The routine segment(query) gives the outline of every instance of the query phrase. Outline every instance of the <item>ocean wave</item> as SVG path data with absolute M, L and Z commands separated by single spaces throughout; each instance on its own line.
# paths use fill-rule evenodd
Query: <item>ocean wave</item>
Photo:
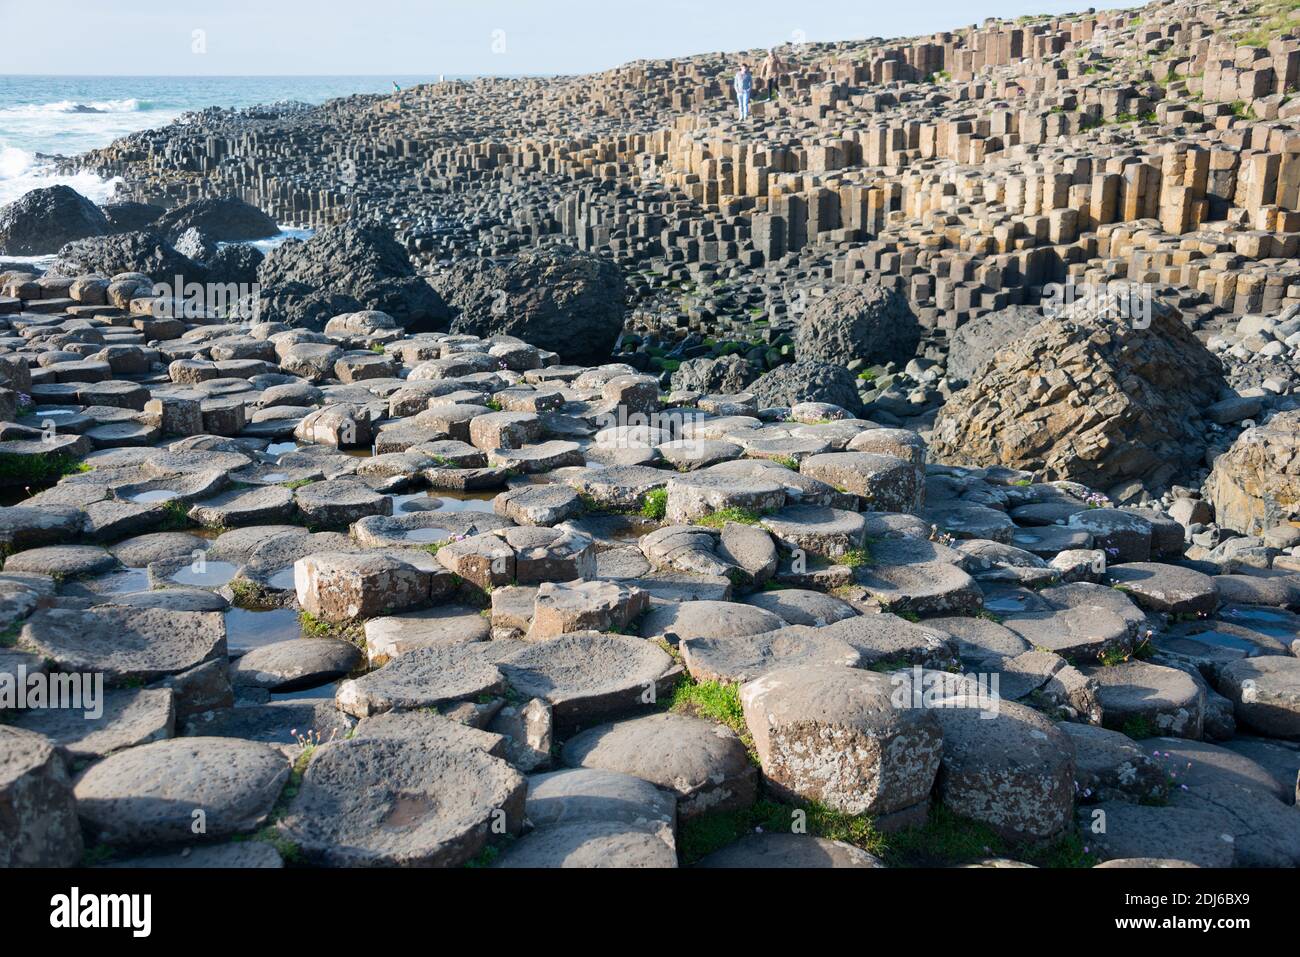
M 105 178 L 85 169 L 71 174 L 56 173 L 52 167 L 38 162 L 33 154 L 24 150 L 0 144 L 0 206 L 10 203 L 31 190 L 57 185 L 67 185 L 98 205 L 110 200 L 122 181 L 120 177 Z
M 25 104 L 0 110 L 0 114 L 48 115 L 59 114 L 99 114 L 144 112 L 155 108 L 151 102 L 134 98 L 84 102 L 65 100 L 41 104 Z

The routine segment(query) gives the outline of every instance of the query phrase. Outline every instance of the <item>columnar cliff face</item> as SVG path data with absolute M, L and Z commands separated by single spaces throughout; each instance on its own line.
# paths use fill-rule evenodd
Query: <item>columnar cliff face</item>
M 765 275 L 809 286 L 880 273 L 907 297 L 934 339 L 972 317 L 1035 297 L 1045 282 L 1120 278 L 1173 286 L 1192 317 L 1273 311 L 1300 299 L 1300 135 L 1294 132 L 1300 47 L 1276 2 L 1176 0 L 1134 10 L 987 22 L 963 30 L 904 40 L 805 44 L 781 50 L 790 65 L 775 102 L 759 99 L 748 122 L 734 120 L 728 81 L 741 59 L 757 64 L 765 51 L 636 62 L 592 76 L 439 83 L 384 97 L 353 97 L 314 108 L 200 112 L 164 130 L 137 134 L 85 158 L 97 168 L 126 175 L 137 197 L 173 203 L 203 195 L 239 194 L 283 222 L 319 225 L 362 214 L 390 219 L 412 252 L 438 260 L 468 252 L 500 254 L 560 237 L 645 272 L 632 296 L 648 305 L 641 322 L 670 324 L 683 282 L 726 279 L 738 268 L 757 277 L 724 315 L 690 316 L 693 325 L 748 324 L 752 307 L 765 305 L 778 321 L 800 308 L 799 290 L 762 288 Z

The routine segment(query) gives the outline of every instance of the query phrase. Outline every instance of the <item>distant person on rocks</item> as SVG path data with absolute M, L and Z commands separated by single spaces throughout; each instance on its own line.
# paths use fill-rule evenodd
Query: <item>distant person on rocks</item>
M 748 118 L 750 98 L 752 92 L 753 80 L 748 64 L 743 63 L 735 76 L 734 85 L 739 111 L 739 117 L 742 121 Z
M 762 77 L 766 83 L 768 100 L 773 100 L 777 97 L 780 80 L 786 69 L 786 65 L 777 52 L 776 48 L 771 48 L 762 68 Z

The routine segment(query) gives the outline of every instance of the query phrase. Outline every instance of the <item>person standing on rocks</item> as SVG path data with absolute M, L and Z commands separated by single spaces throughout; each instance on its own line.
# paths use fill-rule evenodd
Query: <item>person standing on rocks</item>
M 778 92 L 780 79 L 785 71 L 785 64 L 774 47 L 770 49 L 762 68 L 762 77 L 765 81 L 768 101 L 775 100 Z
M 734 87 L 736 95 L 740 120 L 746 120 L 749 114 L 749 105 L 753 82 L 752 76 L 747 63 L 742 63 L 740 69 L 737 73 L 734 80 Z

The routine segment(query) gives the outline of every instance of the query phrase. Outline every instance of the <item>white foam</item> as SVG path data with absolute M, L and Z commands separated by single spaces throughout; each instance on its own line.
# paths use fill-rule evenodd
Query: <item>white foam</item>
M 86 103 L 70 100 L 64 100 L 41 104 L 25 104 L 0 110 L 0 118 L 7 115 L 26 116 L 37 114 L 84 114 L 129 113 L 152 109 L 151 104 L 132 98 L 111 100 L 93 101 Z
M 31 190 L 57 185 L 67 185 L 98 205 L 110 200 L 122 181 L 120 177 L 104 178 L 91 171 L 85 170 L 70 174 L 58 174 L 51 165 L 39 163 L 34 155 L 26 151 L 0 143 L 0 206 L 10 203 Z

